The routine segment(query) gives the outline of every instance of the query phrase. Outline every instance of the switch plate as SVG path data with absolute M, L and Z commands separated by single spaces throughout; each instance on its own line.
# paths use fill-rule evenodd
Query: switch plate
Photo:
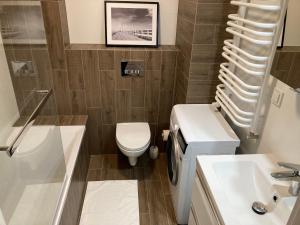
M 273 93 L 272 100 L 272 104 L 278 107 L 279 108 L 280 108 L 283 100 L 284 94 L 282 90 L 276 88 Z
M 124 76 L 144 76 L 144 61 L 142 60 L 136 60 L 132 61 L 122 61 L 121 64 L 121 75 Z

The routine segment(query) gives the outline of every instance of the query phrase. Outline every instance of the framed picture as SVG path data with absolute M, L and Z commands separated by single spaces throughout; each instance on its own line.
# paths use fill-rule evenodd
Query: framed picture
M 40 1 L 0 1 L 0 15 L 1 31 L 3 43 L 8 44 L 30 44 L 43 45 L 47 44 L 42 14 L 41 4 Z M 30 24 L 30 26 L 27 25 Z
M 158 47 L 158 26 L 159 4 L 158 2 L 146 2 L 112 1 L 105 1 L 105 14 L 106 46 L 117 46 L 144 47 Z

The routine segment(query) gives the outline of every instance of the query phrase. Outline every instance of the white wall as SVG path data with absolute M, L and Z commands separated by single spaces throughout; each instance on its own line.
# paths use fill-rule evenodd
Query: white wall
M 274 83 L 274 90 L 278 90 L 284 94 L 282 102 L 280 107 L 270 104 L 263 131 L 258 140 L 247 140 L 241 131 L 238 133 L 242 141 L 242 153 L 271 153 L 276 155 L 279 160 L 289 162 L 300 164 L 300 93 L 295 92 L 294 90 L 282 82 L 274 78 L 275 79 L 270 79 L 270 83 Z
M 277 155 L 280 160 L 297 163 L 300 164 L 300 93 L 298 93 L 282 82 L 278 81 L 276 87 L 276 88 L 284 93 L 283 101 L 280 108 L 272 104 L 271 104 L 267 118 L 265 126 L 258 149 L 257 153 L 273 153 Z
M 69 29 L 71 43 L 103 44 L 105 43 L 104 4 L 104 0 L 66 0 L 67 13 Z M 178 8 L 178 0 L 159 0 L 160 6 L 160 43 L 163 45 L 174 45 L 176 37 L 177 16 Z M 154 1 L 152 0 L 143 0 L 146 1 Z
M 286 28 L 284 45 L 287 46 L 300 46 L 300 23 L 299 25 L 300 19 L 300 1 L 298 0 L 289 0 L 288 11 L 286 24 Z
M 4 49 L 1 34 L 0 37 L 0 140 L 4 137 L 9 130 L 10 127 L 15 121 L 19 116 L 19 113 L 15 95 L 12 83 L 8 66 Z

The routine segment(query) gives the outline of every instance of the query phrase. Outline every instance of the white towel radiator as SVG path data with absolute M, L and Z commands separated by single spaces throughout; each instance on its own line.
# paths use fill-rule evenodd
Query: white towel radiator
M 222 55 L 226 62 L 221 63 L 218 77 L 221 82 L 217 87 L 215 99 L 216 101 L 216 106 L 221 108 L 224 112 L 236 126 L 248 129 L 251 134 L 259 134 L 262 116 L 264 113 L 264 94 L 268 85 L 268 77 L 270 74 L 273 60 L 280 37 L 287 8 L 287 4 L 288 0 L 235 0 L 230 3 L 238 7 L 238 13 L 228 15 L 228 19 L 226 31 L 233 35 L 233 39 L 225 40 Z

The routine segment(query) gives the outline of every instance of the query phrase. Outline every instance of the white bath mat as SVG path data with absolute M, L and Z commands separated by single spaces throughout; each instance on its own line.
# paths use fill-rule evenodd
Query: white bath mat
M 88 182 L 88 184 L 81 216 L 80 225 L 139 225 L 139 216 L 138 193 L 138 186 L 136 180 L 117 180 L 115 181 L 98 181 Z

